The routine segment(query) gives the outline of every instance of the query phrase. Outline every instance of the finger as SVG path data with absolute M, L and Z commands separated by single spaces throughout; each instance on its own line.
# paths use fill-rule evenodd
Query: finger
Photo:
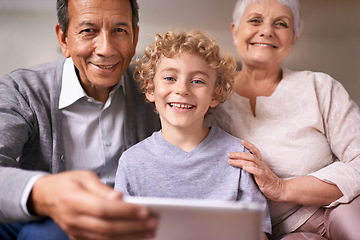
M 251 153 L 243 152 L 230 152 L 226 155 L 231 159 L 236 160 L 251 159 L 252 154 Z
M 245 165 L 241 168 L 245 171 L 251 174 L 256 178 L 258 177 L 262 177 L 263 173 L 262 175 L 263 171 L 256 165 Z
M 259 150 L 251 143 L 247 141 L 243 140 L 242 139 L 242 143 L 244 147 L 245 147 L 260 160 L 262 160 L 261 154 Z
M 119 191 L 118 191 L 114 190 L 116 191 L 111 191 L 109 194 L 108 192 L 107 199 L 112 200 L 116 200 L 116 199 L 120 200 L 121 199 L 122 201 L 123 197 L 123 193 Z
M 96 192 L 90 192 L 86 189 L 81 192 L 78 191 L 76 197 L 73 204 L 77 206 L 76 210 L 79 215 L 88 215 L 99 218 L 103 219 L 112 220 L 131 220 L 146 219 L 150 217 L 151 213 L 149 209 L 144 206 L 127 203 L 122 200 L 117 198 L 113 199 L 109 198 L 105 199 L 97 195 Z M 109 194 L 109 196 L 112 194 L 121 194 L 115 191 Z
M 263 170 L 257 165 L 253 164 L 246 164 L 248 165 L 243 165 L 242 168 L 245 171 L 253 175 L 255 181 L 259 187 L 262 187 L 264 184 L 265 179 L 263 178 L 265 177 L 264 174 Z
M 245 170 L 244 168 L 247 167 L 252 167 L 257 168 L 258 166 L 254 161 L 242 160 L 240 160 L 228 159 L 228 163 L 233 166 L 236 167 L 243 168 Z
M 122 194 L 119 192 L 114 191 L 110 186 L 108 186 L 102 182 L 100 180 L 97 175 L 92 172 L 86 172 L 82 173 L 84 175 L 83 178 L 86 179 L 86 184 L 82 185 L 90 192 L 92 192 L 105 199 L 122 199 Z
M 150 211 L 145 207 L 127 203 L 122 200 L 122 193 L 115 191 L 111 188 L 100 181 L 97 176 L 91 172 L 83 171 L 78 171 L 73 177 L 74 184 L 69 185 L 72 186 L 67 189 L 70 196 L 72 196 L 72 206 L 76 206 L 76 211 L 80 214 L 96 216 L 100 218 L 119 219 L 119 218 L 131 220 L 136 219 L 147 219 L 150 215 Z
M 82 238 L 87 239 L 117 239 L 121 236 L 121 239 L 137 239 L 136 236 L 144 238 L 144 236 L 154 234 L 158 225 L 158 219 L 154 218 L 144 221 L 145 220 L 129 221 L 107 221 L 100 219 L 83 216 L 82 218 L 75 222 L 66 230 L 73 238 L 78 239 Z M 81 222 L 82 224 L 78 226 L 78 222 Z
M 242 160 L 232 159 L 228 159 L 228 164 L 234 167 L 241 168 L 244 166 L 244 161 Z
M 111 240 L 118 239 L 125 240 L 129 239 L 133 240 L 138 239 L 149 239 L 155 237 L 156 233 L 156 231 L 152 231 L 135 233 L 116 235 L 107 235 L 95 233 L 87 231 L 80 231 L 78 232 L 69 234 L 70 239 L 75 240 L 80 240 L 84 239 L 89 240 L 95 239 L 93 240 Z
M 242 161 L 253 162 L 257 164 L 260 162 L 261 162 L 254 154 L 246 152 L 231 152 L 229 153 L 228 154 L 229 160 L 238 161 Z
M 156 236 L 156 232 L 152 231 L 153 232 L 134 233 L 130 234 L 126 234 L 109 236 L 84 231 L 86 232 L 72 233 L 74 234 L 68 236 L 72 240 L 85 240 L 83 239 L 90 240 L 112 240 L 116 239 L 127 240 L 133 240 L 148 239 L 153 238 Z

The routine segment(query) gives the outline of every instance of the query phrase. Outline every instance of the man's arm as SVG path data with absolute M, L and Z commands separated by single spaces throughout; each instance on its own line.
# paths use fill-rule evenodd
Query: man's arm
M 126 203 L 122 201 L 122 194 L 100 182 L 96 174 L 88 171 L 72 171 L 59 174 L 43 176 L 34 184 L 28 203 L 29 209 L 32 214 L 51 217 L 72 239 L 86 239 L 84 238 L 97 239 L 140 239 L 153 237 L 158 223 L 156 219 L 152 217 L 149 209 L 144 207 Z

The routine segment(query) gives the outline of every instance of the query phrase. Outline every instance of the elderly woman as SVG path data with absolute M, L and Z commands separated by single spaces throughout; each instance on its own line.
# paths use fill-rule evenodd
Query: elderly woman
M 242 70 L 235 76 L 234 92 L 229 99 L 216 110 L 209 120 L 213 124 L 221 127 L 230 133 L 254 144 L 244 143 L 254 155 L 243 153 L 229 153 L 229 163 L 253 174 L 260 189 L 269 200 L 273 229 L 272 239 L 359 239 L 360 234 L 358 228 L 360 221 L 360 191 L 360 111 L 357 105 L 350 99 L 348 94 L 340 83 L 324 73 L 305 71 L 292 71 L 281 67 L 282 60 L 287 56 L 300 34 L 301 24 L 299 5 L 297 0 L 239 0 L 234 10 L 232 28 L 233 39 L 242 63 Z

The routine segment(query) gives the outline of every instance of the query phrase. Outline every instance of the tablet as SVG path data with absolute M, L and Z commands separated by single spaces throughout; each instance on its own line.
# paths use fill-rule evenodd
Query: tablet
M 148 206 L 152 211 L 160 217 L 160 221 L 155 240 L 258 240 L 262 239 L 263 234 L 262 232 L 263 210 L 260 205 L 252 202 L 237 202 L 223 201 L 201 200 L 195 200 L 163 198 L 133 197 L 124 197 L 126 202 Z

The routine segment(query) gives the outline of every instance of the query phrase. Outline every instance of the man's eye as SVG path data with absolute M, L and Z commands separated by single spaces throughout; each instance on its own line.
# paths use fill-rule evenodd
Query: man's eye
M 80 30 L 82 31 L 79 33 L 93 33 L 94 31 L 95 30 L 89 28 L 89 29 Z
M 119 28 L 121 27 L 117 28 L 113 31 L 116 33 L 124 34 L 127 33 L 127 30 L 123 28 Z

